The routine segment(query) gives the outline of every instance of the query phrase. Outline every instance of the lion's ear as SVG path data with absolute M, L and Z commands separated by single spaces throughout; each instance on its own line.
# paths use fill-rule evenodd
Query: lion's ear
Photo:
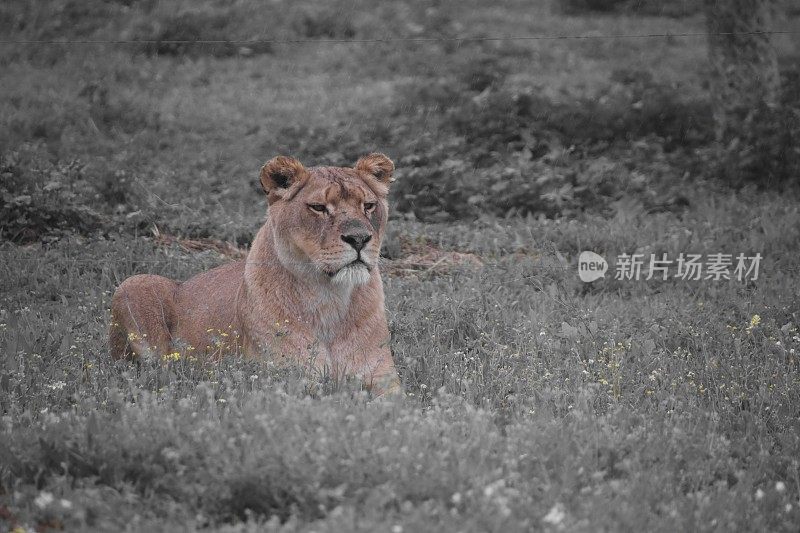
M 267 194 L 270 203 L 282 197 L 286 191 L 302 177 L 306 174 L 306 169 L 299 161 L 293 158 L 284 156 L 277 156 L 266 163 L 262 168 L 260 174 L 260 180 L 262 187 Z
M 387 185 L 395 180 L 392 176 L 395 167 L 394 164 L 388 157 L 381 153 L 372 153 L 362 157 L 357 162 L 354 169 L 365 172 L 373 176 L 383 183 Z

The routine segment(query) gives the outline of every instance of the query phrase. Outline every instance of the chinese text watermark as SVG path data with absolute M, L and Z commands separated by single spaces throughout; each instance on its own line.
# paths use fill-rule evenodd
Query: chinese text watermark
M 759 252 L 753 255 L 720 253 L 702 254 L 679 254 L 677 258 L 669 258 L 667 254 L 618 254 L 614 267 L 614 280 L 658 280 L 677 279 L 691 281 L 708 280 L 712 281 L 733 280 L 742 282 L 758 280 L 762 256 Z M 606 260 L 600 255 L 590 251 L 585 251 L 580 254 L 578 261 L 578 271 L 580 279 L 585 282 L 591 282 L 603 277 L 609 268 Z

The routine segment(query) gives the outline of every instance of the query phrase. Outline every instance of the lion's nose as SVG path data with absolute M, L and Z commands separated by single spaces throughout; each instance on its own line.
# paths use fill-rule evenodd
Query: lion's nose
M 341 239 L 352 247 L 357 251 L 361 251 L 364 247 L 371 239 L 372 235 L 365 233 L 355 233 L 353 234 L 345 234 L 341 235 Z

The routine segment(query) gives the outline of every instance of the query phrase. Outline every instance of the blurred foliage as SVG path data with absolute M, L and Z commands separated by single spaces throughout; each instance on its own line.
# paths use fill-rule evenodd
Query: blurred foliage
M 27 244 L 38 241 L 51 242 L 71 234 L 88 235 L 106 234 L 112 231 L 136 232 L 150 228 L 148 223 L 143 220 L 136 206 L 148 207 L 140 190 L 134 187 L 136 179 L 127 170 L 88 169 L 86 164 L 76 159 L 68 161 L 51 161 L 42 142 L 33 142 L 0 156 L 0 238 L 19 244 Z
M 432 83 L 416 81 L 403 86 L 397 115 L 412 110 L 429 124 L 437 119 L 443 142 L 420 143 L 428 149 L 407 150 L 415 154 L 401 161 L 401 168 L 409 168 L 397 186 L 397 207 L 402 211 L 413 211 L 418 218 L 469 217 L 486 211 L 503 216 L 532 213 L 556 216 L 586 211 L 605 213 L 624 195 L 636 196 L 650 209 L 679 209 L 688 202 L 678 191 L 680 174 L 688 165 L 681 159 L 693 159 L 691 150 L 710 141 L 710 113 L 705 102 L 681 99 L 675 89 L 655 82 L 646 71 L 618 70 L 611 74 L 607 88 L 595 98 L 555 103 L 532 91 L 516 91 L 503 87 L 501 74 L 479 88 L 471 88 L 472 76 L 440 78 Z M 491 64 L 481 70 L 490 73 L 504 70 Z M 599 156 L 603 153 L 614 153 L 613 157 Z
M 392 191 L 398 212 L 428 221 L 472 218 L 481 214 L 569 216 L 584 212 L 610 214 L 625 195 L 652 211 L 680 210 L 687 206 L 686 181 L 714 175 L 738 186 L 752 181 L 767 186 L 797 174 L 797 77 L 787 61 L 782 109 L 762 111 L 775 116 L 722 149 L 714 146 L 708 97 L 682 80 L 665 80 L 657 68 L 619 60 L 612 44 L 587 49 L 577 42 L 572 52 L 592 57 L 582 68 L 595 70 L 583 90 L 556 92 L 532 81 L 539 67 L 563 69 L 547 50 L 535 50 L 517 42 L 442 42 L 402 43 L 376 54 L 375 47 L 356 47 L 333 53 L 325 77 L 341 69 L 383 91 L 375 100 L 343 103 L 351 95 L 340 93 L 331 104 L 347 110 L 330 119 L 288 111 L 268 126 L 257 122 L 241 126 L 248 114 L 239 107 L 261 105 L 259 121 L 282 109 L 252 97 L 285 84 L 318 84 L 283 58 L 296 52 L 268 43 L 232 43 L 225 39 L 359 39 L 397 36 L 452 37 L 469 32 L 450 1 L 425 6 L 413 3 L 378 2 L 370 12 L 343 0 L 324 4 L 272 2 L 261 4 L 246 0 L 215 2 L 87 2 L 55 0 L 34 4 L 12 1 L 0 8 L 0 25 L 14 35 L 27 38 L 121 38 L 141 42 L 118 50 L 117 65 L 72 79 L 65 71 L 66 86 L 54 101 L 52 90 L 18 91 L 8 99 L 8 127 L 0 136 L 9 146 L 39 140 L 63 162 L 76 149 L 92 160 L 92 177 L 107 197 L 86 205 L 119 216 L 118 225 L 138 231 L 148 222 L 203 238 L 224 231 L 226 237 L 243 243 L 254 216 L 244 217 L 233 227 L 222 229 L 217 217 L 230 212 L 230 200 L 253 203 L 255 182 L 236 196 L 226 184 L 209 191 L 192 173 L 214 174 L 223 161 L 286 153 L 317 164 L 349 165 L 367 150 L 382 150 L 397 154 L 399 180 Z M 125 142 L 136 147 L 123 151 L 127 164 L 145 168 L 149 158 L 189 158 L 210 123 L 225 126 L 207 148 L 220 152 L 215 158 L 199 159 L 165 173 L 155 166 L 146 170 L 162 194 L 172 195 L 176 186 L 192 194 L 191 209 L 167 211 L 155 191 L 148 201 L 131 203 L 129 192 L 114 191 L 107 177 L 122 169 L 112 160 Z M 143 55 L 162 56 L 191 77 L 184 109 L 176 98 L 162 106 L 162 99 L 175 93 L 168 80 L 170 67 L 154 68 Z M 236 66 L 248 79 L 249 94 L 227 92 L 220 62 L 230 56 L 253 58 Z M 13 63 L 22 54 L 57 66 L 62 59 L 57 47 L 11 48 L 4 60 Z M 621 10 L 628 3 L 592 1 L 581 10 Z M 198 39 L 222 41 L 203 45 L 168 41 Z M 120 59 L 127 53 L 135 55 L 131 66 Z M 640 14 L 651 4 L 636 2 Z M 200 110 L 217 112 L 210 120 Z M 209 199 L 198 211 L 199 198 Z M 128 176 L 140 169 L 124 168 Z
M 248 43 L 244 44 L 224 42 L 231 38 L 229 30 L 231 23 L 229 16 L 224 13 L 218 13 L 199 11 L 193 12 L 189 11 L 160 18 L 145 17 L 133 28 L 131 36 L 133 40 L 144 41 L 139 49 L 149 55 L 190 56 L 207 55 L 222 57 L 238 55 L 250 55 L 254 53 L 269 53 L 273 50 L 269 43 Z M 193 44 L 199 40 L 218 41 L 210 43 Z
M 756 183 L 764 187 L 779 187 L 787 182 L 793 184 L 800 183 L 800 72 L 795 65 L 782 73 L 781 100 L 775 108 L 763 104 L 759 109 L 749 110 L 745 125 L 729 143 L 712 150 L 710 166 L 712 173 L 736 186 L 748 183 Z
M 597 13 L 606 13 L 625 14 L 645 16 L 687 17 L 701 12 L 702 8 L 701 2 L 694 0 L 555 0 L 554 4 L 563 14 L 574 15 Z
M 240 55 L 244 57 L 272 53 L 275 49 L 269 40 L 377 38 L 394 35 L 427 33 L 431 36 L 453 37 L 455 32 L 446 4 L 429 6 L 381 1 L 365 10 L 350 0 L 333 0 L 326 2 L 275 0 L 264 2 L 249 0 L 226 0 L 211 2 L 140 0 L 47 0 L 33 3 L 22 0 L 9 0 L 0 5 L 0 31 L 24 39 L 39 40 L 79 39 L 83 38 L 142 41 L 140 45 L 129 47 L 132 51 L 149 55 L 182 56 L 193 58 L 202 56 L 225 57 Z M 36 56 L 48 53 L 39 49 L 27 49 L 20 53 Z M 396 25 L 394 20 L 405 20 L 406 24 Z M 216 41 L 211 43 L 195 43 L 191 41 Z
M 86 205 L 92 202 L 91 197 L 95 192 L 92 186 L 85 178 L 82 165 L 77 161 L 55 164 L 42 164 L 41 160 L 26 157 L 31 153 L 13 152 L 0 157 L 0 238 L 22 244 L 55 238 L 74 232 L 82 234 L 92 233 L 102 227 L 103 221 L 99 214 Z

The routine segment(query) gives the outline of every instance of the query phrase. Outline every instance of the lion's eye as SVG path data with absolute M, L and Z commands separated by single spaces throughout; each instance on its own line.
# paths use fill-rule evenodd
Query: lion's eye
M 372 202 L 365 202 L 364 205 L 364 210 L 367 212 L 371 211 L 376 207 L 376 203 Z
M 322 204 L 308 204 L 308 206 L 312 211 L 323 213 L 327 211 L 326 205 Z

